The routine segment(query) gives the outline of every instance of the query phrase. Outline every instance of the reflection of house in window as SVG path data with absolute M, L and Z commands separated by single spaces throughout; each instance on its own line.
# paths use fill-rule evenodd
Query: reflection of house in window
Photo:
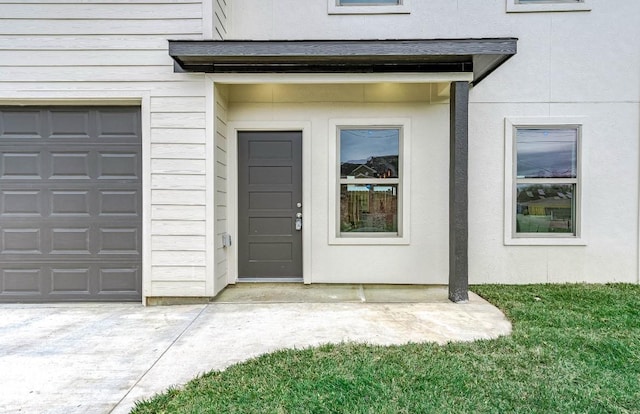
M 364 164 L 363 164 L 356 166 L 351 172 L 347 174 L 348 177 L 359 178 L 375 177 L 376 172 L 377 171 L 372 168 L 371 168 Z
M 517 206 L 517 221 L 518 231 L 527 233 L 550 232 L 554 232 L 569 233 L 573 232 L 573 225 L 572 220 L 574 205 L 572 194 L 569 186 L 544 185 L 544 188 L 540 188 L 540 185 L 518 185 Z
M 341 165 L 341 178 L 394 178 L 398 177 L 398 155 L 387 155 L 385 156 L 377 156 L 371 157 L 364 163 L 358 163 L 355 161 L 348 161 L 342 164 Z

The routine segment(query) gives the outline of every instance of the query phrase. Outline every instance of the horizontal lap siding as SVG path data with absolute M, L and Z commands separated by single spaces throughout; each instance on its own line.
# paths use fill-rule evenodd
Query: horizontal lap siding
M 206 193 L 205 98 L 200 96 L 173 97 L 169 96 L 151 97 L 151 182 L 152 204 L 151 238 L 152 252 L 151 296 L 206 296 L 206 290 Z
M 11 97 L 12 91 L 19 91 L 19 97 L 36 98 L 40 95 L 63 100 L 70 91 L 76 96 L 85 92 L 98 100 L 102 91 L 124 91 L 138 90 L 150 92 L 150 175 L 150 231 L 143 242 L 151 246 L 151 275 L 147 274 L 146 296 L 204 296 L 206 291 L 206 184 L 205 149 L 206 135 L 204 78 L 200 75 L 174 73 L 172 60 L 168 54 L 168 39 L 203 39 L 203 23 L 212 19 L 203 19 L 203 3 L 199 0 L 0 0 L 0 96 Z M 214 12 L 223 16 L 221 5 L 215 5 Z M 226 19 L 214 21 L 214 25 L 221 25 Z

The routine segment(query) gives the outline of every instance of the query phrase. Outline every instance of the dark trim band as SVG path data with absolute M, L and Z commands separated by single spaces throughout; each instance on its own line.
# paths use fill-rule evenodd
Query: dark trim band
M 491 38 L 487 39 L 434 39 L 412 40 L 328 40 L 306 41 L 236 41 L 232 40 L 218 41 L 169 41 L 169 53 L 179 66 L 178 70 L 188 72 L 223 73 L 416 73 L 461 72 L 473 73 L 473 85 L 478 83 L 517 52 L 517 38 Z

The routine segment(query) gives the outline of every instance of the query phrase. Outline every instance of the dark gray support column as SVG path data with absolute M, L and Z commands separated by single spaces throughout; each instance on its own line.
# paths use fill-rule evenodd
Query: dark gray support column
M 449 299 L 456 303 L 468 301 L 468 122 L 469 86 L 468 82 L 452 82 L 450 89 L 450 167 L 449 178 L 450 182 L 449 199 Z

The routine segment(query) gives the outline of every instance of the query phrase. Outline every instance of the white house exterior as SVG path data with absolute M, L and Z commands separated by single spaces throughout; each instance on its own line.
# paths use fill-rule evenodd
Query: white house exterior
M 640 282 L 640 147 L 640 2 L 616 0 L 387 0 L 372 2 L 341 0 L 0 0 L 0 302 L 139 300 L 151 304 L 167 298 L 211 298 L 227 286 L 244 280 L 295 281 L 302 283 L 369 283 L 449 285 L 451 300 L 465 300 L 468 283 Z

